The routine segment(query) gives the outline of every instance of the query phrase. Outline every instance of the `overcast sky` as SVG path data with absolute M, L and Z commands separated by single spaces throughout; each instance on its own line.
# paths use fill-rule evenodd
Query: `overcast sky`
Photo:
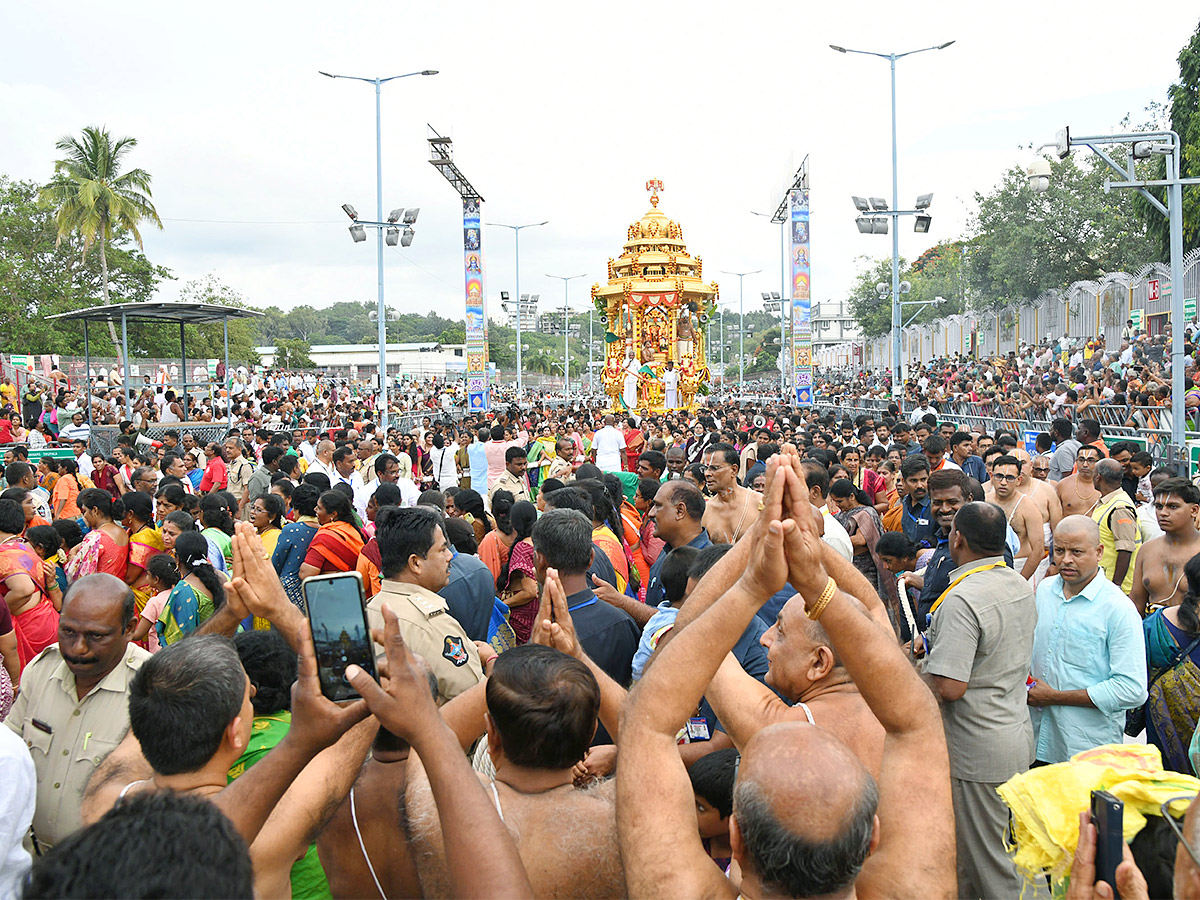
M 474 3 L 122 3 L 110 6 L 60 0 L 0 6 L 0 170 L 17 179 L 48 180 L 58 137 L 96 123 L 140 141 L 128 161 L 153 175 L 153 198 L 166 228 L 144 232 L 148 256 L 178 275 L 160 294 L 171 300 L 185 281 L 213 272 L 256 306 L 376 299 L 375 241 L 352 243 L 340 204 L 350 201 L 364 217 L 374 216 L 375 182 L 374 86 L 320 77 L 318 70 L 375 77 L 433 67 L 440 75 L 399 80 L 382 88 L 384 207 L 420 206 L 417 239 L 407 251 L 385 249 L 387 303 L 404 311 L 463 317 L 461 205 L 451 187 L 428 162 L 426 122 L 455 139 L 456 161 L 485 198 L 485 222 L 550 222 L 521 232 L 521 289 L 561 306 L 564 288 L 545 274 L 589 276 L 572 283 L 571 307 L 585 310 L 589 285 L 604 278 L 607 258 L 619 255 L 627 226 L 647 210 L 646 179 L 665 182 L 660 209 L 681 223 L 690 252 L 703 257 L 705 278 L 720 281 L 722 300 L 736 309 L 739 280 L 720 270 L 763 270 L 745 279 L 746 308 L 760 307 L 759 292 L 780 289 L 780 232 L 750 210 L 772 212 L 799 160 L 811 156 L 813 301 L 843 300 L 865 256 L 890 256 L 890 238 L 858 234 L 850 194 L 891 196 L 888 61 L 833 52 L 828 44 L 896 53 L 955 39 L 955 46 L 897 62 L 900 206 L 933 191 L 933 230 L 916 236 L 908 219 L 901 227 L 901 254 L 910 258 L 965 228 L 975 192 L 990 189 L 1008 166 L 1031 159 L 1021 146 L 1049 141 L 1063 124 L 1080 133 L 1104 133 L 1164 94 L 1178 73 L 1175 57 L 1198 24 L 1195 3 L 1161 0 L 1148 9 L 1117 2 L 878 3 Z M 486 286 L 494 318 L 500 290 L 516 291 L 512 231 L 485 228 Z M 1130 15 L 1153 27 L 1123 28 Z

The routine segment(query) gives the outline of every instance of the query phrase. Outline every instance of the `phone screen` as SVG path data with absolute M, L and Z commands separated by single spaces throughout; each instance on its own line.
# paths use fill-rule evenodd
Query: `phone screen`
M 363 601 L 361 582 L 355 572 L 342 575 L 307 579 L 303 586 L 314 645 L 322 693 L 331 700 L 336 701 L 359 698 L 359 694 L 344 678 L 347 665 L 356 664 L 377 680 L 374 651 Z

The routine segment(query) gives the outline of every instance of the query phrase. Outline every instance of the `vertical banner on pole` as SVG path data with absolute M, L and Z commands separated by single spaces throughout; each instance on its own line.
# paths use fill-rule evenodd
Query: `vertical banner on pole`
M 793 383 L 795 391 L 795 402 L 798 407 L 811 406 L 814 399 L 812 364 L 810 307 L 811 302 L 810 279 L 809 191 L 804 189 L 790 191 L 789 196 L 792 282 L 791 286 Z
M 483 274 L 483 259 L 480 222 L 480 200 L 473 198 L 463 199 L 465 282 L 466 290 L 465 313 L 466 320 L 465 333 L 467 364 L 467 409 L 473 412 L 489 410 L 487 350 L 487 324 Z

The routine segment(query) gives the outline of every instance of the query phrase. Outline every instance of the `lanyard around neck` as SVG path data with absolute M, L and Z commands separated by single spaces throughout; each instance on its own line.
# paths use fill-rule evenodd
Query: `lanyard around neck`
M 998 567 L 1008 567 L 1004 561 L 988 564 L 973 568 L 964 573 L 954 580 L 950 584 L 935 601 L 930 611 L 931 615 L 939 607 L 946 597 L 958 584 L 971 575 L 992 569 Z

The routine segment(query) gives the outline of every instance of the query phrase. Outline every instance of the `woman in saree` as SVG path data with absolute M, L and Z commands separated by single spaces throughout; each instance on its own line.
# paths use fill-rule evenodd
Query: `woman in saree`
M 315 575 L 355 570 L 358 557 L 365 543 L 361 532 L 354 522 L 354 514 L 350 500 L 341 492 L 330 490 L 321 494 L 317 502 L 316 511 L 319 527 L 311 542 L 298 573 L 301 580 Z
M 1200 715 L 1200 554 L 1191 558 L 1183 568 L 1188 587 L 1180 604 L 1155 611 L 1144 622 L 1149 678 L 1148 700 L 1146 706 L 1146 740 L 1161 751 L 1164 769 L 1192 774 L 1188 752 Z
M 375 522 L 382 521 L 385 510 L 399 508 L 401 499 L 400 491 L 396 483 L 380 483 L 367 502 L 367 516 L 372 532 L 357 560 L 356 567 L 363 579 L 364 595 L 368 600 L 380 591 L 381 585 L 382 558 L 378 542 L 374 535 Z
M 626 419 L 626 427 L 623 432 L 626 444 L 626 455 L 624 471 L 632 472 L 636 471 L 639 455 L 647 449 L 647 444 L 643 432 L 637 425 L 636 420 L 631 417 Z
M 282 531 L 283 500 L 277 495 L 269 493 L 254 500 L 251 505 L 250 516 L 251 523 L 255 528 L 262 542 L 265 552 L 265 558 L 271 559 Z
M 507 565 L 510 551 L 517 538 L 511 523 L 511 512 L 515 503 L 515 497 L 510 491 L 498 490 L 492 496 L 492 511 L 494 516 L 496 527 L 487 533 L 479 543 L 477 556 L 490 569 L 494 581 L 500 583 L 501 575 Z
M 97 453 L 93 457 L 93 468 L 92 479 L 96 488 L 106 491 L 115 499 L 121 495 L 117 484 L 118 469 L 112 460 L 107 459 L 101 454 Z
M 160 532 L 155 525 L 153 517 L 153 502 L 149 494 L 136 491 L 125 494 L 122 499 L 125 513 L 122 522 L 129 535 L 129 554 L 127 568 L 124 579 L 134 593 L 136 610 L 139 615 L 152 595 L 146 570 L 149 560 L 166 549 Z
M 24 526 L 24 514 L 20 506 L 13 500 L 0 500 L 0 602 L 5 605 L 11 615 L 16 636 L 20 669 L 45 648 L 56 642 L 59 614 L 47 597 L 43 562 L 31 545 L 21 537 Z
M 313 484 L 301 484 L 293 491 L 291 502 L 298 519 L 284 526 L 278 539 L 271 560 L 289 600 L 301 610 L 305 610 L 300 581 L 300 569 L 304 561 L 313 538 L 317 533 L 319 525 L 316 515 L 316 509 L 320 492 Z
M 519 644 L 528 643 L 537 616 L 538 606 L 536 602 L 538 595 L 531 531 L 537 519 L 537 508 L 526 500 L 514 504 L 509 515 L 514 541 L 500 574 L 496 581 L 498 598 L 510 609 L 509 622 Z
M 883 568 L 877 557 L 876 545 L 884 529 L 879 516 L 862 490 L 856 487 L 849 478 L 840 478 L 830 483 L 829 495 L 831 500 L 837 507 L 836 519 L 846 530 L 850 537 L 854 552 L 853 561 L 855 566 L 877 589 L 882 599 L 894 599 L 894 580 L 888 576 L 885 584 L 881 574 Z
M 180 577 L 168 596 L 156 625 L 160 646 L 170 645 L 192 633 L 218 610 L 225 602 L 224 582 L 208 560 L 208 544 L 201 533 L 191 531 L 180 534 L 175 542 L 175 555 Z
M 124 500 L 114 499 L 106 490 L 95 488 L 81 491 L 77 498 L 84 522 L 90 530 L 67 563 L 66 574 L 69 584 L 84 576 L 97 572 L 105 572 L 114 575 L 124 581 L 128 570 L 129 550 L 129 535 L 119 523 L 125 516 Z
M 193 492 L 198 491 L 200 483 L 204 475 L 205 470 L 199 465 L 200 453 L 197 449 L 184 454 L 183 459 L 186 470 L 186 476 L 191 483 Z

